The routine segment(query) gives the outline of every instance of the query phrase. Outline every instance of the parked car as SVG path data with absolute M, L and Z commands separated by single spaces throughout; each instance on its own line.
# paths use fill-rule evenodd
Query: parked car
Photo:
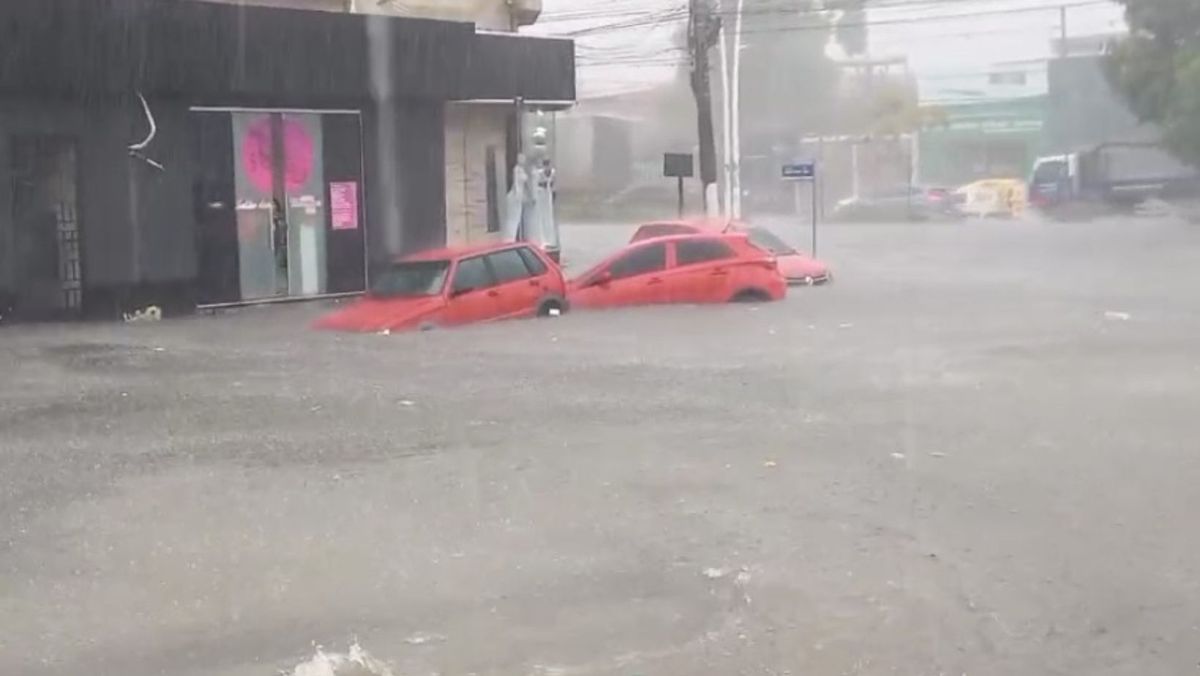
M 629 245 L 571 282 L 569 288 L 569 298 L 573 307 L 594 308 L 644 304 L 750 302 L 781 300 L 786 294 L 787 284 L 773 256 L 750 243 L 747 235 L 738 233 L 712 233 L 679 235 L 646 239 Z
M 315 324 L 315 328 L 364 332 L 395 331 L 441 327 L 502 319 L 548 315 L 568 310 L 566 284 L 560 268 L 539 248 L 522 243 L 506 243 L 475 247 L 433 250 L 402 258 L 372 276 L 371 287 L 365 296 L 347 307 L 320 318 Z
M 831 215 L 832 220 L 848 222 L 881 221 L 923 221 L 937 219 L 956 219 L 962 216 L 960 208 L 961 201 L 952 190 L 944 188 L 906 185 L 845 199 L 839 202 Z
M 790 285 L 803 285 L 824 284 L 831 280 L 832 276 L 826 264 L 799 251 L 768 229 L 749 225 L 743 222 L 703 219 L 688 221 L 668 221 L 649 223 L 640 226 L 630 241 L 635 242 L 654 237 L 712 232 L 746 233 L 750 243 L 775 256 L 780 270 Z

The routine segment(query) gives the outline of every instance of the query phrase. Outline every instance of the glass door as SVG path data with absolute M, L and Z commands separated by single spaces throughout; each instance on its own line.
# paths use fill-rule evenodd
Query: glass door
M 325 215 L 324 182 L 321 158 L 321 115 L 308 113 L 236 112 L 232 114 L 240 287 L 242 301 L 275 297 L 318 295 L 325 292 Z
M 352 111 L 301 111 L 193 109 L 191 115 L 194 156 L 194 208 L 197 245 L 199 296 L 202 306 L 359 292 L 365 288 L 365 258 L 366 236 L 360 115 Z

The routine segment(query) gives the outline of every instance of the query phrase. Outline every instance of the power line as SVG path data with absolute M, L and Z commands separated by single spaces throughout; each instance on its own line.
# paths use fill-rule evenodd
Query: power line
M 1112 0 L 1073 0 L 1075 1 L 1052 6 L 1033 6 L 974 11 L 970 13 L 940 14 L 915 17 L 901 17 L 889 19 L 866 20 L 857 22 L 838 22 L 836 28 L 848 28 L 912 24 L 919 23 L 973 19 L 983 16 L 994 16 L 1050 12 L 1058 12 L 1063 8 L 1069 9 L 1089 6 L 1110 5 Z M 818 25 L 777 26 L 769 28 L 743 31 L 743 35 L 798 32 L 803 31 L 829 31 L 834 27 L 826 22 Z M 592 35 L 609 31 L 615 29 L 598 26 L 569 35 Z M 626 24 L 622 29 L 662 24 L 662 20 Z M 773 14 L 795 16 L 814 16 L 815 12 L 802 13 L 790 12 L 780 12 L 774 9 Z M 969 0 L 942 0 L 943 4 L 963 5 Z
M 952 20 L 985 16 L 1046 12 L 1059 12 L 1063 9 L 1114 4 L 1111 0 L 1072 0 L 1048 5 L 1037 5 L 975 10 L 968 13 L 942 14 L 929 14 L 921 16 L 869 20 L 849 23 L 838 21 L 837 27 L 842 28 Z M 664 25 L 685 19 L 688 11 L 683 5 L 674 8 L 649 11 L 634 15 L 627 10 L 613 14 L 634 17 L 608 24 L 600 24 L 562 33 L 563 37 L 579 37 L 636 28 Z M 939 8 L 965 9 L 971 5 L 994 6 L 997 0 L 883 0 L 865 6 L 869 10 L 913 10 Z M 844 11 L 835 9 L 763 7 L 742 10 L 742 17 L 795 18 L 814 17 L 827 18 Z M 792 30 L 829 29 L 829 21 L 817 26 L 796 26 L 777 29 L 782 32 Z M 728 19 L 736 16 L 736 11 L 717 9 L 711 14 Z M 601 16 L 601 10 L 596 10 L 596 17 Z

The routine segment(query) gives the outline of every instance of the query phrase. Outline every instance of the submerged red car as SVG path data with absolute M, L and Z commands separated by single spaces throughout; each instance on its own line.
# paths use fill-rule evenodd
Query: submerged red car
M 365 296 L 347 307 L 322 317 L 314 324 L 314 328 L 363 332 L 397 331 L 440 327 L 502 319 L 548 315 L 567 310 L 566 285 L 561 270 L 544 252 L 527 244 L 507 243 L 475 247 L 428 251 L 399 259 L 373 277 L 371 287 Z
M 596 308 L 626 305 L 669 303 L 712 303 L 781 300 L 786 294 L 786 280 L 780 272 L 773 256 L 750 243 L 746 235 L 738 233 L 710 233 L 654 238 L 633 243 L 571 282 L 569 298 L 573 307 Z
M 828 265 L 796 249 L 769 230 L 736 221 L 704 220 L 687 221 L 664 221 L 645 224 L 639 227 L 630 241 L 634 242 L 653 237 L 710 232 L 738 232 L 747 234 L 751 243 L 775 256 L 780 270 L 791 285 L 803 285 L 823 284 L 832 280 Z

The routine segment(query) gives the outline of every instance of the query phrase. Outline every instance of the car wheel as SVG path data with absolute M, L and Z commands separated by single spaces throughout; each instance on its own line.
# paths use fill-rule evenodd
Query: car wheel
M 756 303 L 767 302 L 771 300 L 771 295 L 760 289 L 746 289 L 739 292 L 732 297 L 731 302 L 738 303 Z
M 542 318 L 563 315 L 567 310 L 567 306 L 561 299 L 548 299 L 540 304 L 537 311 L 537 316 Z

